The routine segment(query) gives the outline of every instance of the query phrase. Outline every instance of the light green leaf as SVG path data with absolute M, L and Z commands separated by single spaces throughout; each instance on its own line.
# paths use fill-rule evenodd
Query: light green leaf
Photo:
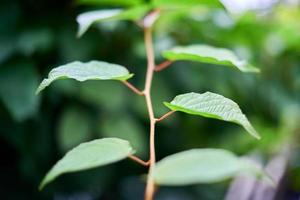
M 197 6 L 203 6 L 216 7 L 220 7 L 221 5 L 221 3 L 217 0 L 183 0 L 185 1 L 179 0 L 152 0 L 154 7 L 172 9 L 177 9 L 189 7 L 191 8 Z
M 143 0 L 125 0 L 127 1 L 121 0 L 79 0 L 75 1 L 79 4 L 92 5 L 104 5 L 121 6 L 134 6 L 139 5 L 143 3 Z
M 266 180 L 270 180 L 268 176 L 262 169 L 255 166 L 255 164 L 251 163 L 243 158 L 238 157 L 229 151 L 220 149 L 193 149 L 171 155 L 163 159 L 157 163 L 151 175 L 155 183 L 159 185 L 179 186 L 186 185 L 205 183 L 214 183 L 222 181 L 232 177 L 241 173 L 245 173 L 252 174 L 268 179 Z
M 117 20 L 138 20 L 142 18 L 149 11 L 150 7 L 145 5 L 146 6 L 140 6 L 132 8 L 126 10 L 122 9 L 109 9 L 105 10 L 91 11 L 80 14 L 77 18 L 77 21 L 79 25 L 78 36 L 79 37 L 83 35 L 93 23 L 102 21 Z
M 46 185 L 52 181 L 59 176 L 66 173 L 75 172 L 89 169 L 105 165 L 119 161 L 125 158 L 134 153 L 134 151 L 130 145 L 128 141 L 116 138 L 105 138 L 103 139 L 99 139 L 89 142 L 81 144 L 70 151 L 59 161 L 55 164 L 53 168 L 48 172 L 46 176 L 43 180 L 39 188 L 42 189 Z
M 57 67 L 50 71 L 47 79 L 44 79 L 37 89 L 36 93 L 38 93 L 44 89 L 48 86 L 54 81 L 60 79 L 64 79 L 69 78 L 74 79 L 78 81 L 95 80 L 126 80 L 132 77 L 134 74 L 129 74 L 128 70 L 124 67 L 119 65 L 100 61 L 92 61 L 85 63 L 80 62 L 76 61 L 71 63 Z
M 218 48 L 206 45 L 189 45 L 191 46 L 180 47 L 176 47 L 169 50 L 163 52 L 163 56 L 167 59 L 172 61 L 183 60 L 194 61 L 212 64 L 216 64 L 221 65 L 237 67 L 240 71 L 245 72 L 257 72 L 261 71 L 259 69 L 254 67 L 244 60 L 239 59 L 233 52 L 227 49 L 223 48 Z
M 249 133 L 256 138 L 260 140 L 260 136 L 252 126 L 245 115 L 242 112 L 237 104 L 233 101 L 218 94 L 213 93 L 209 92 L 206 92 L 201 94 L 197 93 L 189 93 L 176 96 L 174 100 L 171 103 L 165 102 L 165 105 L 169 108 L 174 111 L 179 111 L 194 115 L 199 115 L 204 117 L 213 118 L 217 119 L 236 123 L 244 127 L 247 131 Z
M 202 183 L 213 183 L 225 180 L 233 176 L 239 172 L 240 166 L 239 158 L 230 152 L 225 150 L 217 149 L 193 149 L 186 151 L 180 152 L 167 157 L 158 162 L 155 167 L 152 175 L 155 182 L 159 185 L 166 185 L 175 186 L 195 184 Z

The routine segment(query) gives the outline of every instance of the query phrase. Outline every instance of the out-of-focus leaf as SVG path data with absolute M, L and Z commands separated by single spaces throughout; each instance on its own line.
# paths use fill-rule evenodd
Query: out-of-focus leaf
M 88 117 L 88 116 L 85 112 L 80 109 L 76 108 L 67 108 L 69 109 L 65 110 L 60 120 L 58 130 L 58 143 L 62 151 L 65 152 L 83 142 L 86 142 L 91 136 L 90 123 Z
M 105 137 L 116 137 L 130 141 L 131 144 L 133 148 L 137 150 L 137 155 L 143 156 L 146 154 L 147 150 L 147 145 L 145 136 L 145 132 L 141 126 L 133 119 L 129 116 L 125 115 L 119 115 L 121 116 L 109 118 L 111 117 L 106 117 L 104 120 L 99 123 L 99 135 Z
M 109 9 L 105 10 L 91 11 L 80 14 L 77 18 L 77 21 L 79 25 L 78 33 L 78 37 L 82 36 L 88 29 L 93 23 L 102 21 L 115 20 L 133 20 L 133 21 L 141 19 L 149 10 L 151 8 L 148 6 L 140 6 L 132 8 L 126 10 L 122 9 Z
M 157 163 L 152 173 L 152 176 L 155 182 L 159 185 L 163 185 L 176 186 L 196 184 L 203 183 L 214 183 L 222 181 L 237 175 L 242 172 L 252 174 L 263 178 L 266 180 L 270 180 L 269 176 L 260 168 L 254 164 L 243 158 L 239 158 L 231 152 L 226 150 L 220 149 L 193 149 L 178 153 L 168 156 Z
M 77 0 L 78 5 L 79 4 L 92 5 L 104 5 L 121 6 L 134 6 L 139 5 L 143 3 L 143 0 Z
M 212 64 L 216 64 L 221 65 L 237 67 L 240 71 L 247 72 L 259 72 L 259 69 L 254 67 L 244 60 L 239 59 L 233 52 L 227 49 L 222 48 L 218 48 L 206 45 L 189 45 L 191 46 L 180 47 L 176 47 L 172 49 L 163 52 L 163 56 L 168 59 L 173 61 L 182 60 L 194 61 Z
M 217 0 L 183 0 L 185 1 L 179 0 L 153 0 L 152 2 L 154 6 L 154 7 L 163 8 L 172 8 L 170 9 L 176 8 L 176 9 L 180 8 L 191 7 L 191 8 L 197 6 L 205 6 L 216 7 L 220 7 L 221 5 L 221 3 Z
M 236 123 L 244 127 L 247 132 L 254 137 L 258 139 L 260 138 L 259 134 L 256 131 L 252 126 L 245 115 L 242 112 L 237 104 L 233 101 L 218 94 L 213 93 L 209 92 L 206 92 L 202 94 L 196 93 L 189 93 L 176 96 L 172 102 L 170 103 L 165 102 L 165 105 L 174 111 L 179 111 L 194 115 L 199 115 L 204 117 L 213 118 L 217 119 Z
M 0 49 L 0 65 L 3 62 L 13 54 L 15 50 L 16 49 L 15 44 L 14 38 L 8 37 L 1 38 L 0 36 L 0 44 L 1 42 Z
M 123 106 L 125 105 L 128 98 L 126 98 L 126 90 L 122 84 L 117 83 L 113 81 L 107 81 L 103 82 L 95 81 L 89 81 L 83 83 L 79 85 L 79 92 L 78 94 L 78 90 L 76 94 L 79 95 L 80 99 L 88 103 L 90 103 L 100 107 L 107 111 L 111 112 L 115 111 L 116 112 L 120 112 L 120 110 L 125 107 Z M 99 92 L 101 91 L 111 91 L 109 92 Z
M 74 62 L 60 66 L 51 70 L 47 79 L 44 79 L 38 88 L 36 93 L 38 93 L 44 89 L 48 86 L 54 81 L 60 79 L 64 79 L 69 78 L 74 79 L 78 81 L 95 80 L 126 80 L 132 77 L 134 74 L 129 74 L 128 70 L 124 67 L 119 65 L 100 61 L 92 61 L 84 63 L 77 61 Z
M 25 31 L 19 36 L 17 46 L 19 51 L 23 54 L 27 56 L 32 54 L 38 51 L 39 52 L 41 52 L 47 50 L 52 45 L 53 41 L 53 36 L 51 32 L 49 30 L 45 29 L 41 29 L 39 30 L 31 30 Z
M 134 153 L 133 149 L 130 145 L 128 141 L 116 138 L 106 138 L 102 139 L 92 140 L 91 142 L 83 143 L 73 149 L 66 154 L 61 160 L 57 162 L 54 166 L 47 174 L 40 185 L 40 190 L 46 185 L 52 181 L 59 176 L 66 173 L 75 172 L 89 169 L 105 165 L 119 161 L 125 158 Z
M 14 118 L 19 121 L 23 120 L 35 114 L 38 108 L 39 102 L 39 97 L 34 95 L 35 90 L 38 85 L 38 76 L 35 70 L 33 65 L 24 61 L 21 63 L 14 63 L 7 66 L 2 66 L 0 69 L 0 98 L 8 109 Z
M 232 153 L 228 151 L 219 149 L 193 149 L 186 151 L 180 152 L 167 157 L 158 162 L 155 167 L 152 175 L 155 182 L 159 185 L 186 185 L 202 183 L 213 183 L 225 180 L 237 174 L 240 169 L 240 165 L 239 158 Z

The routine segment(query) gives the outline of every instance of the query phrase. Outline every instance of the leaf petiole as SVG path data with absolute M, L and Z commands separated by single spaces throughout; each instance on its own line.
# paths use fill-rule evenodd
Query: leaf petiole
M 123 83 L 131 90 L 138 95 L 142 96 L 145 94 L 143 92 L 138 89 L 133 85 L 127 81 L 126 80 L 121 82 Z
M 165 119 L 177 111 L 169 111 L 169 112 L 165 114 L 161 117 L 157 119 L 156 118 L 156 122 L 159 122 Z
M 154 70 L 155 72 L 159 72 L 170 66 L 173 62 L 174 61 L 167 60 L 157 65 Z
M 127 157 L 131 158 L 130 159 L 144 166 L 148 167 L 150 164 L 150 160 L 146 162 L 135 156 L 131 155 Z

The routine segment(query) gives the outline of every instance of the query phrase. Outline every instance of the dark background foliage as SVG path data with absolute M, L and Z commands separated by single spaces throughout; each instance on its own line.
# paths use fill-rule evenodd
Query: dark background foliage
M 124 65 L 137 75 L 131 80 L 139 89 L 143 87 L 146 64 L 142 30 L 132 22 L 112 22 L 95 25 L 80 39 L 76 38 L 77 25 L 75 19 L 79 13 L 89 10 L 125 6 L 139 1 L 97 1 L 83 1 L 79 4 L 68 0 L 55 1 L 51 0 L 36 1 L 32 0 L 1 0 L 0 5 L 0 165 L 0 191 L 1 199 L 106 199 L 110 200 L 117 199 L 131 200 L 142 199 L 144 186 L 142 174 L 146 173 L 145 169 L 128 160 L 112 165 L 83 172 L 64 175 L 40 192 L 37 188 L 42 178 L 54 163 L 71 148 L 82 142 L 97 138 L 114 136 L 130 140 L 137 150 L 137 154 L 146 160 L 148 153 L 148 126 L 147 111 L 142 98 L 135 96 L 120 83 L 91 81 L 81 84 L 74 81 L 58 81 L 37 97 L 34 93 L 41 79 L 46 76 L 51 69 L 62 64 L 76 60 L 84 61 L 101 60 Z M 157 63 L 163 61 L 160 55 L 161 50 L 177 45 L 202 43 L 229 48 L 261 69 L 261 74 L 244 74 L 234 69 L 206 64 L 186 62 L 179 62 L 155 76 L 152 91 L 156 115 L 159 116 L 168 111 L 161 102 L 169 101 L 178 94 L 188 92 L 202 92 L 209 91 L 218 93 L 237 101 L 262 136 L 262 141 L 253 140 L 241 127 L 219 121 L 180 114 L 174 115 L 158 125 L 156 138 L 158 159 L 182 150 L 208 147 L 229 149 L 240 155 L 255 155 L 263 163 L 284 149 L 288 149 L 290 162 L 283 194 L 284 199 L 294 199 L 300 191 L 300 177 L 298 151 L 298 141 L 300 112 L 300 14 L 299 5 L 280 2 L 259 14 L 247 13 L 239 17 L 230 16 L 223 8 L 215 9 L 206 8 L 200 11 L 171 13 L 162 17 L 156 25 L 155 38 L 155 46 L 157 53 Z M 156 199 L 204 199 L 209 200 L 222 199 L 228 188 L 230 181 L 218 184 L 193 186 L 178 188 L 161 188 Z

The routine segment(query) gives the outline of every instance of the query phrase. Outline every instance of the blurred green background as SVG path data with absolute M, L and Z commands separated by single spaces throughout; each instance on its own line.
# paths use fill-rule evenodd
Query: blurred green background
M 132 22 L 107 22 L 95 25 L 80 39 L 76 38 L 77 27 L 76 16 L 85 11 L 108 8 L 135 6 L 144 2 L 140 0 L 113 1 L 97 0 L 81 0 L 77 2 L 69 0 L 1 0 L 0 5 L 0 189 L 1 199 L 32 199 L 83 200 L 101 199 L 108 200 L 138 200 L 143 198 L 144 183 L 142 175 L 147 173 L 145 169 L 128 160 L 104 167 L 91 170 L 62 176 L 42 191 L 38 192 L 38 185 L 49 168 L 70 149 L 82 142 L 98 138 L 115 136 L 129 140 L 137 150 L 137 154 L 147 161 L 148 155 L 148 126 L 147 111 L 142 98 L 136 96 L 119 82 L 101 81 L 89 81 L 81 84 L 71 80 L 58 81 L 37 97 L 34 93 L 39 83 L 48 73 L 54 67 L 76 60 L 82 61 L 101 60 L 123 65 L 137 75 L 130 81 L 139 88 L 143 88 L 146 62 L 142 30 Z M 256 12 L 229 13 L 222 7 L 201 6 L 188 11 L 183 10 L 167 13 L 160 18 L 155 27 L 155 44 L 157 63 L 164 61 L 159 52 L 177 45 L 206 44 L 229 48 L 261 69 L 261 74 L 244 74 L 235 69 L 205 64 L 189 62 L 177 62 L 167 69 L 155 75 L 152 93 L 156 116 L 161 116 L 168 111 L 161 102 L 171 100 L 178 94 L 189 92 L 201 92 L 209 91 L 221 94 L 236 101 L 262 136 L 262 140 L 257 141 L 251 137 L 239 126 L 219 121 L 177 113 L 158 125 L 156 139 L 158 160 L 173 153 L 192 148 L 225 148 L 241 155 L 257 155 L 263 164 L 284 149 L 289 149 L 289 162 L 282 199 L 299 199 L 300 189 L 300 161 L 298 153 L 300 122 L 300 12 L 299 1 L 278 1 Z M 157 194 L 158 200 L 191 200 L 195 199 L 212 200 L 223 199 L 228 189 L 230 181 L 218 184 L 160 188 Z

